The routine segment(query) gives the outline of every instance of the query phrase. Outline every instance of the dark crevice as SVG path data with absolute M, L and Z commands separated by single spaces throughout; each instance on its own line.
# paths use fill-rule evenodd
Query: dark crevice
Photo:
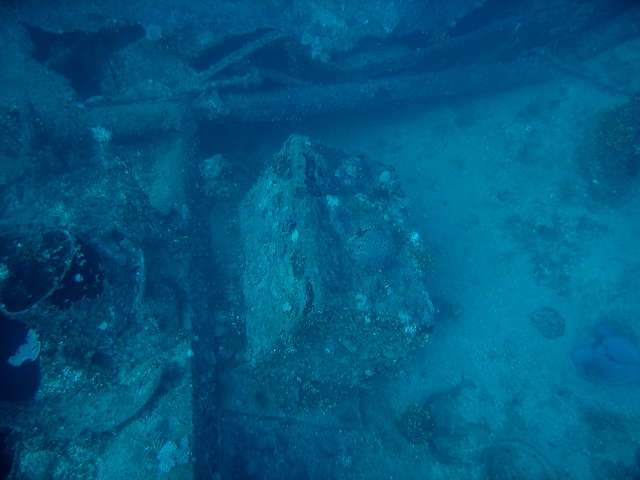
M 144 37 L 145 33 L 144 28 L 140 25 L 116 25 L 103 28 L 95 32 L 76 31 L 57 33 L 51 32 L 25 23 L 24 26 L 33 45 L 32 55 L 34 59 L 67 78 L 79 97 L 84 99 L 100 94 L 101 82 L 107 68 L 110 58 L 115 52 Z
M 11 439 L 11 429 L 0 429 L 0 480 L 8 479 L 11 473 L 14 459 L 14 451 Z

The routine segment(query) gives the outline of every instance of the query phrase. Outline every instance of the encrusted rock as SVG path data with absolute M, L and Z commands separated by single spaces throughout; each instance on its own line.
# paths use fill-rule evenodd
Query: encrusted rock
M 240 218 L 245 261 L 243 277 L 248 355 L 254 365 L 270 360 L 270 365 L 288 369 L 315 379 L 350 384 L 385 370 L 427 340 L 433 321 L 434 309 L 425 284 L 424 258 L 428 257 L 418 234 L 410 230 L 400 184 L 393 168 L 378 164 L 315 144 L 305 137 L 291 136 L 242 203 Z

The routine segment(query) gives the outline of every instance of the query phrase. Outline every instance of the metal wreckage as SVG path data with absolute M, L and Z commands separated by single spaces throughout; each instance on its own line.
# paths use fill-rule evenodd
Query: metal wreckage
M 528 2 L 515 2 L 497 17 L 489 16 L 493 2 L 457 1 L 427 12 L 421 1 L 392 3 L 278 2 L 278 8 L 255 7 L 254 2 L 218 2 L 216 7 L 194 3 L 176 9 L 159 2 L 102 3 L 100 12 L 86 1 L 41 7 L 34 2 L 16 2 L 0 8 L 2 48 L 0 239 L 0 423 L 5 477 L 18 479 L 81 478 L 354 478 L 364 471 L 389 469 L 381 453 L 400 448 L 394 430 L 412 441 L 430 434 L 432 411 L 417 408 L 394 420 L 375 389 L 436 332 L 440 311 L 428 292 L 429 250 L 407 214 L 407 201 L 394 168 L 293 134 L 308 119 L 391 108 L 412 103 L 431 104 L 543 80 L 559 70 L 553 56 L 565 56 L 563 30 L 551 27 L 571 23 L 585 45 L 572 55 L 592 56 L 638 31 L 638 13 L 607 7 L 617 29 L 601 30 L 597 21 L 605 2 L 546 2 L 533 12 Z

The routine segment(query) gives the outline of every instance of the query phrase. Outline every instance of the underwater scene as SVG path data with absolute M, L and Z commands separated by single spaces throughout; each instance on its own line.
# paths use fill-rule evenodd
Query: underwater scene
M 640 2 L 629 0 L 99 0 L 5 0 L 0 6 L 0 480 L 640 480 Z

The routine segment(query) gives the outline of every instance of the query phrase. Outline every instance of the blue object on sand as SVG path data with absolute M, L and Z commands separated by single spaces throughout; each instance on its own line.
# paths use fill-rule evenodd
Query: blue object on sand
M 640 348 L 634 340 L 624 335 L 608 324 L 603 323 L 598 325 L 594 332 L 594 336 L 590 344 L 576 348 L 572 355 L 573 362 L 579 372 L 591 381 L 614 384 L 640 385 Z

